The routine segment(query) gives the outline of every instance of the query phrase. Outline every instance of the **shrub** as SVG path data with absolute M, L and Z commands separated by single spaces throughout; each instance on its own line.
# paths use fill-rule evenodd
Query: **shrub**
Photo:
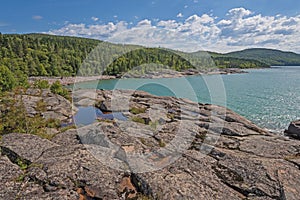
M 34 87 L 40 89 L 48 89 L 50 86 L 48 81 L 46 80 L 36 80 L 34 83 Z
M 59 81 L 54 82 L 51 86 L 50 89 L 52 93 L 57 94 L 64 97 L 65 98 L 69 100 L 71 100 L 71 97 L 69 91 L 67 89 L 63 87 Z
M 12 90 L 17 84 L 12 72 L 6 67 L 4 66 L 0 66 L 0 92 L 3 92 Z

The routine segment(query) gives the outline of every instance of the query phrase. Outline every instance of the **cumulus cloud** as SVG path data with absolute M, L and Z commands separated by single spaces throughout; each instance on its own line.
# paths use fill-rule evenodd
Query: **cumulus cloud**
M 173 29 L 177 28 L 180 24 L 176 21 L 175 20 L 171 20 L 163 21 L 164 20 L 160 21 L 157 23 L 157 26 L 163 27 L 167 29 Z
M 83 24 L 68 24 L 62 28 L 57 30 L 53 30 L 47 33 L 58 35 L 62 35 L 77 36 L 89 37 L 98 39 L 105 40 L 113 35 L 113 34 L 117 32 L 121 32 L 127 29 L 127 22 L 122 21 L 115 24 L 112 22 L 102 25 L 90 25 L 88 26 L 82 23 Z
M 228 10 L 230 11 L 226 14 L 235 18 L 241 18 L 245 16 L 247 16 L 253 13 L 251 11 L 241 7 L 242 8 L 234 8 L 230 10 Z
M 300 52 L 300 15 L 289 17 L 280 15 L 274 16 L 264 16 L 260 14 L 255 14 L 251 11 L 244 8 L 235 8 L 228 11 L 227 15 L 223 18 L 218 18 L 215 16 L 206 14 L 200 15 L 193 15 L 186 18 L 182 21 L 170 20 L 156 20 L 145 19 L 141 20 L 135 24 L 128 26 L 128 22 L 123 21 L 116 23 L 110 22 L 101 25 L 71 24 L 67 24 L 61 28 L 56 30 L 50 30 L 50 34 L 66 35 L 90 37 L 113 42 L 137 44 L 148 46 L 160 46 L 187 51 L 194 51 L 202 49 L 212 51 L 225 52 L 247 48 L 255 47 L 278 48 L 283 50 L 287 50 Z
M 146 19 L 143 20 L 139 22 L 138 21 L 137 27 L 146 26 L 151 26 L 151 22 L 152 23 L 150 20 Z

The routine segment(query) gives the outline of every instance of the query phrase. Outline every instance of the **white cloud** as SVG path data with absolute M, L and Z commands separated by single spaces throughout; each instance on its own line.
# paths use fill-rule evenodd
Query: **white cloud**
M 105 40 L 109 37 L 111 37 L 114 33 L 119 32 L 121 32 L 127 29 L 127 23 L 123 21 L 122 21 L 115 24 L 112 22 L 102 25 L 90 25 L 88 26 L 84 24 L 68 24 L 62 28 L 57 30 L 53 30 L 47 33 L 58 35 L 62 35 L 79 36 L 95 38 Z
M 94 21 L 98 21 L 100 19 L 96 17 L 92 17 L 90 18 Z
M 177 21 L 173 20 L 169 20 L 165 21 L 161 20 L 163 21 L 159 21 L 157 24 L 157 26 L 160 26 L 168 29 L 172 29 L 176 28 L 180 25 Z
M 241 7 L 242 8 L 234 8 L 228 11 L 227 15 L 239 18 L 241 18 L 245 16 L 247 16 L 253 13 L 251 11 Z
M 40 20 L 44 18 L 43 17 L 39 15 L 36 15 L 32 16 L 32 19 L 36 20 Z
M 182 18 L 183 16 L 183 14 L 182 13 L 178 13 L 177 16 L 178 18 Z
M 137 27 L 146 26 L 151 26 L 151 21 L 147 19 L 145 19 L 143 20 L 139 22 L 138 21 Z
M 264 16 L 260 14 L 255 14 L 251 11 L 244 8 L 235 8 L 228 11 L 227 15 L 223 18 L 206 14 L 200 16 L 194 15 L 187 17 L 184 21 L 180 22 L 173 20 L 156 20 L 145 19 L 129 26 L 127 22 L 123 21 L 116 23 L 110 22 L 106 24 L 98 25 L 74 24 L 67 24 L 59 29 L 50 31 L 51 34 L 66 35 L 90 37 L 113 42 L 137 44 L 149 46 L 160 46 L 188 51 L 194 51 L 202 49 L 221 52 L 225 52 L 253 47 L 279 48 L 278 49 L 300 52 L 300 15 L 289 17 L 281 15 L 275 16 Z

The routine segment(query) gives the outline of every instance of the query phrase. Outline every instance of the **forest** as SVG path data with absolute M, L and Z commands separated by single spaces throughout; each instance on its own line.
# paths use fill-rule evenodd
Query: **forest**
M 27 76 L 52 76 L 59 77 L 80 75 L 84 76 L 105 74 L 112 75 L 120 75 L 134 68 L 144 64 L 152 64 L 168 66 L 171 69 L 179 71 L 185 70 L 191 68 L 201 69 L 214 67 L 223 68 L 249 68 L 268 67 L 275 64 L 286 65 L 295 65 L 300 64 L 300 55 L 289 52 L 282 52 L 277 50 L 259 49 L 253 49 L 225 54 L 201 51 L 192 53 L 188 53 L 162 48 L 146 48 L 141 46 L 133 45 L 115 44 L 92 39 L 64 36 L 58 36 L 42 34 L 0 34 L 0 73 L 1 77 L 0 84 L 1 86 L 0 90 L 7 90 L 16 86 L 26 85 Z

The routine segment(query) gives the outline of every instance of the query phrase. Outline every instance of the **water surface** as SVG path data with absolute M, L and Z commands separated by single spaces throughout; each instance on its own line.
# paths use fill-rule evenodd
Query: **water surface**
M 105 80 L 97 82 L 88 82 L 76 84 L 76 87 L 85 88 L 94 88 L 98 84 L 98 89 L 135 89 L 145 91 L 155 95 L 164 96 L 174 96 L 181 97 L 204 103 L 212 103 L 226 106 L 236 112 L 247 118 L 262 127 L 274 130 L 281 130 L 287 128 L 289 122 L 300 118 L 300 67 L 273 67 L 269 69 L 262 69 L 248 70 L 249 73 L 243 74 L 219 75 L 191 76 L 184 78 L 141 79 L 133 79 Z M 225 88 L 226 101 L 224 101 L 223 91 Z

